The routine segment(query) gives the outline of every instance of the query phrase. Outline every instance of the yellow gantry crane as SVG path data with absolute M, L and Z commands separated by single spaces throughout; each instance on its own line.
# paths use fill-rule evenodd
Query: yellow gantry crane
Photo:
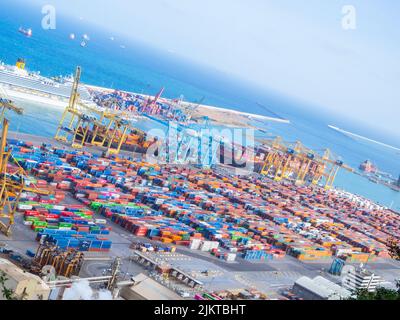
M 81 102 L 78 90 L 81 74 L 81 68 L 77 67 L 68 106 L 65 108 L 56 132 L 55 139 L 62 142 L 70 144 L 73 148 L 80 149 L 86 144 L 107 148 L 106 154 L 118 154 L 130 130 L 132 129 L 129 120 L 129 116 L 126 112 L 92 106 L 87 105 Z
M 278 167 L 276 167 L 276 169 L 274 179 L 276 181 L 280 181 L 283 179 L 288 177 L 289 169 L 289 168 L 293 170 L 293 165 L 296 159 L 297 155 L 301 148 L 301 142 L 297 141 L 293 147 L 291 146 L 284 146 L 284 152 L 279 163 Z
M 81 75 L 81 68 L 77 67 L 72 88 L 70 97 L 69 102 L 63 113 L 56 132 L 55 139 L 62 142 L 69 142 L 69 137 L 73 136 L 71 143 L 73 145 L 78 134 L 77 133 L 75 127 L 75 122 L 78 121 L 78 124 L 82 122 L 85 117 L 83 113 L 78 109 L 79 94 L 78 89 L 79 84 Z
M 22 109 L 24 108 L 17 107 L 11 100 L 4 98 L 1 95 L 0 98 L 0 109 L 1 107 L 0 116 L 0 123 L 3 123 L 3 119 L 4 121 L 6 111 L 12 111 L 19 115 L 22 115 L 24 110 Z
M 333 185 L 337 175 L 340 169 L 342 169 L 346 170 L 350 172 L 354 172 L 354 169 L 345 164 L 342 160 L 335 156 L 333 154 L 330 149 L 326 149 L 322 158 L 322 162 L 326 163 L 326 167 L 327 169 L 329 165 L 330 167 L 328 171 L 324 173 L 325 179 L 326 177 L 325 185 L 325 189 L 330 189 Z
M 9 122 L 5 117 L 6 111 L 12 111 L 19 115 L 23 115 L 24 109 L 15 105 L 10 99 L 2 97 L 6 95 L 4 92 L 0 98 L 0 120 L 3 125 L 2 129 L 0 147 L 0 226 L 0 232 L 1 232 L 8 236 L 11 234 L 11 227 L 14 223 L 14 218 L 22 192 L 33 192 L 38 194 L 47 195 L 51 193 L 47 190 L 41 190 L 30 187 L 26 185 L 26 179 L 27 175 L 23 168 L 18 163 L 15 159 L 12 158 L 11 151 L 7 146 L 7 139 L 9 126 Z M 9 169 L 8 166 L 10 159 L 14 160 L 15 166 Z
M 9 124 L 7 119 L 3 119 L 3 125 L 0 146 L 0 177 L 1 181 L 0 192 L 0 231 L 6 235 L 10 235 L 11 226 L 14 222 L 14 214 L 16 211 L 19 199 L 21 195 L 24 185 L 23 176 L 19 170 L 12 172 L 7 172 L 7 167 L 11 152 L 7 147 L 6 143 Z
M 301 185 L 308 181 L 315 185 L 321 182 L 321 178 L 325 178 L 325 183 L 324 188 L 329 189 L 332 187 L 338 172 L 342 168 L 350 172 L 355 172 L 352 168 L 344 164 L 339 158 L 335 157 L 331 151 L 327 149 L 322 156 L 304 146 L 298 141 L 293 144 L 285 143 L 280 136 L 275 138 L 276 139 L 263 141 L 264 145 L 268 147 L 268 151 L 260 174 L 272 176 L 275 181 L 279 181 L 290 178 L 293 179 L 296 185 Z
M 0 147 L 0 226 L 0 231 L 7 236 L 11 236 L 11 228 L 15 220 L 15 216 L 21 195 L 24 192 L 31 192 L 43 195 L 49 195 L 52 193 L 48 190 L 37 189 L 26 185 L 27 180 L 26 179 L 27 175 L 23 168 L 16 161 L 16 166 L 9 169 L 8 164 L 11 157 L 11 150 L 7 148 L 7 139 L 9 123 L 7 119 L 3 119 L 3 123 Z
M 263 143 L 268 147 L 269 151 L 264 162 L 263 169 L 262 167 L 261 174 L 265 175 L 269 174 L 271 169 L 276 165 L 279 160 L 279 152 L 283 150 L 282 149 L 283 142 L 282 138 L 279 136 L 272 140 L 264 140 Z

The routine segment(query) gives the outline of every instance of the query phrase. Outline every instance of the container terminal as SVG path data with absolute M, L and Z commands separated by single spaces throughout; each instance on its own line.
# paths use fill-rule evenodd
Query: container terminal
M 2 178 L 1 201 L 0 269 L 10 277 L 18 278 L 25 270 L 26 278 L 37 284 L 24 293 L 15 285 L 15 293 L 33 299 L 82 299 L 79 287 L 86 284 L 93 293 L 92 299 L 186 299 L 209 300 L 238 299 L 302 299 L 299 287 L 322 286 L 338 295 L 345 295 L 347 291 L 341 287 L 341 271 L 346 265 L 361 268 L 363 274 L 378 274 L 382 285 L 391 286 L 400 276 L 399 263 L 391 259 L 387 243 L 400 241 L 400 219 L 398 213 L 364 198 L 333 188 L 338 170 L 354 171 L 329 150 L 320 155 L 299 143 L 288 143 L 279 138 L 261 141 L 254 150 L 242 146 L 241 153 L 254 162 L 254 170 L 241 172 L 240 164 L 224 161 L 235 156 L 225 153 L 221 139 L 207 141 L 208 157 L 198 157 L 195 163 L 183 164 L 170 158 L 168 140 L 164 149 L 161 137 L 150 136 L 136 127 L 137 116 L 150 117 L 156 121 L 177 121 L 180 134 L 189 136 L 175 145 L 181 159 L 187 160 L 190 153 L 183 150 L 183 146 L 199 138 L 198 132 L 187 128 L 191 115 L 159 102 L 163 90 L 154 98 L 129 97 L 119 91 L 111 94 L 97 93 L 90 104 L 80 98 L 80 67 L 72 81 L 70 98 L 53 139 L 9 132 L 7 114 L 13 112 L 24 114 L 7 96 L 0 99 L 2 129 L 0 169 Z M 145 155 L 152 146 L 161 162 L 149 162 Z

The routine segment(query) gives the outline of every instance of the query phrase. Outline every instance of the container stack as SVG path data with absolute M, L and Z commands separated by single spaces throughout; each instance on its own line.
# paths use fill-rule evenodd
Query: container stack
M 20 208 L 25 211 L 26 221 L 37 233 L 46 230 L 85 232 L 90 236 L 83 240 L 89 242 L 92 236 L 100 236 L 107 231 L 103 224 L 96 225 L 91 217 L 92 210 L 136 235 L 169 244 L 188 246 L 194 250 L 208 251 L 225 259 L 225 254 L 235 254 L 249 261 L 284 257 L 286 253 L 304 261 L 324 260 L 340 256 L 352 261 L 364 261 L 381 257 L 388 257 L 386 242 L 391 237 L 400 240 L 400 219 L 396 213 L 343 192 L 325 190 L 317 186 L 296 186 L 287 182 L 280 182 L 254 176 L 237 176 L 222 172 L 184 167 L 160 166 L 123 158 L 105 158 L 80 151 L 70 151 L 53 148 L 38 148 L 28 143 L 12 140 L 10 144 L 13 155 L 26 170 L 35 177 L 38 186 L 55 190 L 55 195 L 39 198 L 34 195 L 27 195 Z M 64 204 L 65 208 L 58 207 L 66 194 L 72 195 L 82 204 L 78 209 Z M 76 245 L 76 233 L 73 240 L 59 239 L 64 244 L 70 240 Z

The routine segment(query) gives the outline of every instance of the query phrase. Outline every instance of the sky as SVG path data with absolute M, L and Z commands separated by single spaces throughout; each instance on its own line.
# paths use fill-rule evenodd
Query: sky
M 360 121 L 386 132 L 400 136 L 398 125 L 400 114 L 399 104 L 400 98 L 400 21 L 396 15 L 400 10 L 400 2 L 396 0 L 311 0 L 305 1 L 287 0 L 113 0 L 29 0 L 43 5 L 54 4 L 58 14 L 79 18 L 135 40 L 140 41 L 222 71 L 257 85 L 312 104 L 320 108 L 335 112 L 355 121 Z M 344 5 L 352 5 L 356 11 L 356 29 L 346 30 L 342 27 Z

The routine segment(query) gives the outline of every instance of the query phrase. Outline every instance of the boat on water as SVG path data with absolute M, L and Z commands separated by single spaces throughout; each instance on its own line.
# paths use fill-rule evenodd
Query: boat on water
M 378 172 L 378 168 L 369 160 L 367 160 L 360 164 L 359 168 L 362 172 L 369 173 L 376 173 Z
M 12 91 L 18 91 L 38 96 L 47 97 L 55 97 L 64 100 L 69 99 L 71 93 L 73 81 L 72 77 L 58 77 L 50 78 L 41 76 L 39 72 L 32 72 L 25 69 L 26 61 L 21 58 L 17 60 L 16 65 L 13 66 L 0 63 L 0 86 L 1 86 Z M 91 97 L 90 94 L 84 85 L 80 85 L 78 90 L 82 100 L 91 101 Z
M 31 37 L 32 35 L 32 29 L 28 28 L 29 29 L 25 29 L 22 27 L 20 27 L 18 31 L 22 34 L 26 36 L 27 37 Z

